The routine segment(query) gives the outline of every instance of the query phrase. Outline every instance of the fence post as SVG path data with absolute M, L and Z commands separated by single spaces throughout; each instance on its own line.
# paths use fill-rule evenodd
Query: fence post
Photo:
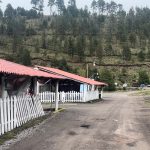
M 37 94 L 39 94 L 40 90 L 40 85 L 37 79 Z
M 0 102 L 1 110 L 0 108 L 1 112 L 1 134 L 4 134 L 4 109 L 3 108 L 4 104 L 3 106 L 4 101 L 1 99 L 0 98 Z

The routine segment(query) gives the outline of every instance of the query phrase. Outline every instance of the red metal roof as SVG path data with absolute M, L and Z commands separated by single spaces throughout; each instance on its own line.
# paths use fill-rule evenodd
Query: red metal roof
M 13 74 L 20 75 L 31 76 L 42 77 L 53 78 L 60 79 L 64 79 L 64 77 L 57 75 L 47 73 L 42 71 L 36 70 L 32 68 L 22 65 L 8 61 L 1 59 L 0 60 L 0 72 L 2 73 Z
M 100 82 L 87 78 L 77 75 L 63 71 L 59 69 L 47 67 L 39 66 L 35 66 L 38 67 L 40 70 L 55 74 L 63 76 L 69 79 L 71 79 L 79 82 L 88 84 L 93 85 L 105 86 L 108 84 L 101 82 Z

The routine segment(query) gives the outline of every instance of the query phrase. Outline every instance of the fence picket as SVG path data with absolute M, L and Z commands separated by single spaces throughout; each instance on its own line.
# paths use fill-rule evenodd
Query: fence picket
M 3 102 L 1 98 L 0 102 L 1 108 L 1 134 L 4 134 L 4 111 Z
M 10 120 L 11 126 L 10 124 L 11 131 L 13 128 L 13 124 L 14 120 L 13 115 L 13 99 L 11 96 L 10 105 L 11 119 L 10 117 L 11 122 Z
M 10 131 L 10 99 L 8 99 L 7 104 L 8 117 L 8 121 L 7 119 L 8 123 L 8 131 Z
M 4 131 L 7 132 L 7 111 L 6 108 L 7 110 L 6 105 L 6 100 L 8 99 L 5 99 L 4 102 Z

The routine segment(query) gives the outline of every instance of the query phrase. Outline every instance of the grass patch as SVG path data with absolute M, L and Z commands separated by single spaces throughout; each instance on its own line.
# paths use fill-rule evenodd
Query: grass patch
M 130 95 L 137 96 L 146 96 L 150 95 L 150 90 L 140 90 L 136 92 Z
M 145 104 L 146 106 L 150 107 L 150 99 L 148 102 L 146 99 Z
M 148 107 L 150 107 L 150 97 L 148 96 L 149 97 L 145 97 L 144 100 L 144 104 Z

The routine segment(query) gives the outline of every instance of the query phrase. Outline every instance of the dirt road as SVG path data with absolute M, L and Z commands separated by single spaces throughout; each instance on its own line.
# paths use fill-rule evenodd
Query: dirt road
M 110 93 L 106 94 L 103 102 L 92 104 L 80 104 L 68 107 L 66 111 L 61 113 L 55 117 L 51 119 L 49 119 L 36 130 L 33 134 L 18 142 L 10 146 L 9 150 L 129 150 L 150 150 L 150 108 L 146 107 L 142 99 L 134 96 L 129 96 L 128 93 Z

